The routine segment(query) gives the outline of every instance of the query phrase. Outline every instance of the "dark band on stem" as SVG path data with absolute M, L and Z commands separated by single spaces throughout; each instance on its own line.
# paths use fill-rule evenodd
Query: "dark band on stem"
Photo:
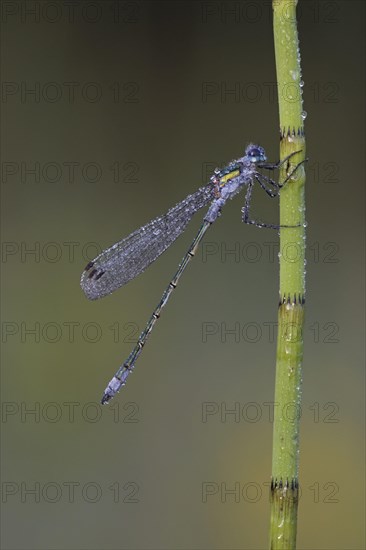
M 300 127 L 296 130 L 294 126 L 291 130 L 290 126 L 286 129 L 285 127 L 281 128 L 280 129 L 280 140 L 288 139 L 289 137 L 294 138 L 294 137 L 303 138 L 305 137 L 304 127 Z
M 280 295 L 279 302 L 279 307 L 286 304 L 289 305 L 299 305 L 303 306 L 305 303 L 305 294 L 298 293 L 298 294 L 295 293 L 294 295 L 286 294 Z

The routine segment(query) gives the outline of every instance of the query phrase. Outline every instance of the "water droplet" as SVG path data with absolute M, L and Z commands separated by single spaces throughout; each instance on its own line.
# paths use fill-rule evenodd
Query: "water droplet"
M 302 119 L 305 120 L 307 116 L 307 112 L 306 111 L 302 111 L 301 116 Z

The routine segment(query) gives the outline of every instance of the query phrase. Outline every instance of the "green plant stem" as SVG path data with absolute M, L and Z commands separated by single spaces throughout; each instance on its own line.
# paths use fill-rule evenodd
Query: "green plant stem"
M 301 391 L 305 287 L 305 213 L 304 190 L 305 176 L 304 165 L 301 165 L 281 191 L 280 200 L 280 224 L 293 227 L 280 229 L 280 299 L 278 315 L 278 335 L 277 346 L 272 468 L 270 544 L 270 549 L 295 549 L 296 543 L 298 495 L 299 423 L 301 405 Z M 298 151 L 283 168 L 280 179 L 284 180 L 287 173 L 305 158 L 305 141 L 303 124 L 302 89 L 296 17 L 297 0 L 273 0 L 274 28 L 274 35 L 280 118 L 280 158 L 283 159 L 291 153 Z

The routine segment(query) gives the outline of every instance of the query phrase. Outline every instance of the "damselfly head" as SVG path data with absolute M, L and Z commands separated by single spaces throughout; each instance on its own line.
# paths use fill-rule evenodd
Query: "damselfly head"
M 250 161 L 254 163 L 265 162 L 267 159 L 264 148 L 258 145 L 250 144 L 249 144 L 246 149 L 245 151 L 245 155 Z

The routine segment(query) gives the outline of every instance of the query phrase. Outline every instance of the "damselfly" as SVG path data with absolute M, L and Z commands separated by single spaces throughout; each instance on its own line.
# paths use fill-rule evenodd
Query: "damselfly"
M 183 272 L 194 255 L 208 228 L 215 222 L 227 200 L 232 198 L 245 187 L 246 189 L 245 202 L 242 211 L 242 218 L 245 223 L 253 224 L 259 227 L 268 227 L 277 229 L 281 226 L 271 225 L 249 219 L 249 210 L 253 186 L 256 181 L 271 198 L 277 196 L 281 188 L 292 176 L 303 161 L 296 165 L 290 172 L 288 160 L 299 151 L 294 152 L 282 161 L 275 163 L 266 163 L 265 150 L 260 146 L 251 144 L 246 148 L 244 156 L 232 162 L 223 169 L 216 169 L 208 184 L 187 197 L 172 208 L 164 215 L 156 218 L 104 251 L 86 266 L 81 278 L 81 286 L 88 299 L 95 300 L 111 293 L 139 275 L 169 247 L 185 229 L 195 212 L 211 203 L 198 232 L 181 262 L 177 271 L 165 290 L 159 303 L 153 312 L 130 355 L 117 371 L 105 389 L 102 399 L 102 404 L 108 403 L 125 383 L 152 330 L 171 294 L 176 287 Z M 258 169 L 274 170 L 286 163 L 287 177 L 282 183 L 278 183 L 259 172 Z

